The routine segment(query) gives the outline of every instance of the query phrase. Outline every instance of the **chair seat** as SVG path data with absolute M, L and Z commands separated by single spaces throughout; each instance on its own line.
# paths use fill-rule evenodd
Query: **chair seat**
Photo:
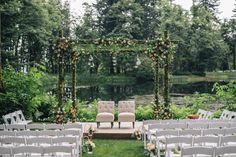
M 123 112 L 119 114 L 118 117 L 118 122 L 134 122 L 135 120 L 135 114 L 130 112 Z
M 114 115 L 112 113 L 106 112 L 100 112 L 102 113 L 98 113 L 96 117 L 96 121 L 99 122 L 113 122 L 114 120 Z

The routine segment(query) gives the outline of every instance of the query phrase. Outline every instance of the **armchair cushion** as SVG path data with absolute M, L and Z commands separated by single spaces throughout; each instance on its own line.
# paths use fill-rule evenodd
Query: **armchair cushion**
M 103 113 L 98 113 L 96 117 L 96 121 L 99 122 L 113 122 L 114 120 L 114 115 L 112 113 L 106 112 L 101 112 Z
M 124 113 L 120 113 L 118 116 L 118 121 L 121 122 L 134 122 L 135 120 L 135 114 L 130 112 L 122 112 Z

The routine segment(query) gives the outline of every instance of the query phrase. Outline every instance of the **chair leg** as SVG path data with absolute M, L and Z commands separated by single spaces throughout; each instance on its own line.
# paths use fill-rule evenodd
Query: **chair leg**
M 113 128 L 114 123 L 112 121 L 111 124 L 111 128 Z
M 133 122 L 133 129 L 135 126 L 135 122 Z
M 118 122 L 119 127 L 120 129 L 120 122 Z

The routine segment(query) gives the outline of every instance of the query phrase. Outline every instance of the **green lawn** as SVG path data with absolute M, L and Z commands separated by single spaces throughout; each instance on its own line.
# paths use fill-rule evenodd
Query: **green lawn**
M 83 156 L 84 157 L 145 157 L 144 152 L 143 144 L 142 141 L 132 140 L 108 140 L 96 139 L 92 141 L 95 143 L 96 147 L 93 152 L 93 154 L 88 154 L 84 153 Z

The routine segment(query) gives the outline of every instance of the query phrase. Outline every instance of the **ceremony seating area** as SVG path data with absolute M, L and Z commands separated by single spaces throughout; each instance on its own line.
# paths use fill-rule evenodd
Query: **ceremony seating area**
M 0 155 L 15 156 L 30 155 L 43 156 L 52 155 L 56 156 L 61 155 L 66 156 L 64 155 L 73 156 L 81 156 L 82 152 L 83 128 L 82 124 L 70 123 L 72 124 L 63 124 L 65 125 L 57 124 L 30 124 L 26 125 L 20 124 L 0 125 Z
M 143 134 L 144 146 L 146 150 L 147 143 L 151 143 L 155 144 L 156 148 L 157 156 L 160 157 L 162 152 L 163 152 L 166 157 L 178 156 L 195 155 L 202 155 L 217 156 L 225 154 L 231 154 L 232 156 L 236 156 L 236 120 L 222 120 L 220 119 L 216 120 L 198 119 L 194 120 L 188 119 L 181 120 L 167 120 L 153 121 L 155 120 L 148 121 L 144 121 L 143 130 Z

